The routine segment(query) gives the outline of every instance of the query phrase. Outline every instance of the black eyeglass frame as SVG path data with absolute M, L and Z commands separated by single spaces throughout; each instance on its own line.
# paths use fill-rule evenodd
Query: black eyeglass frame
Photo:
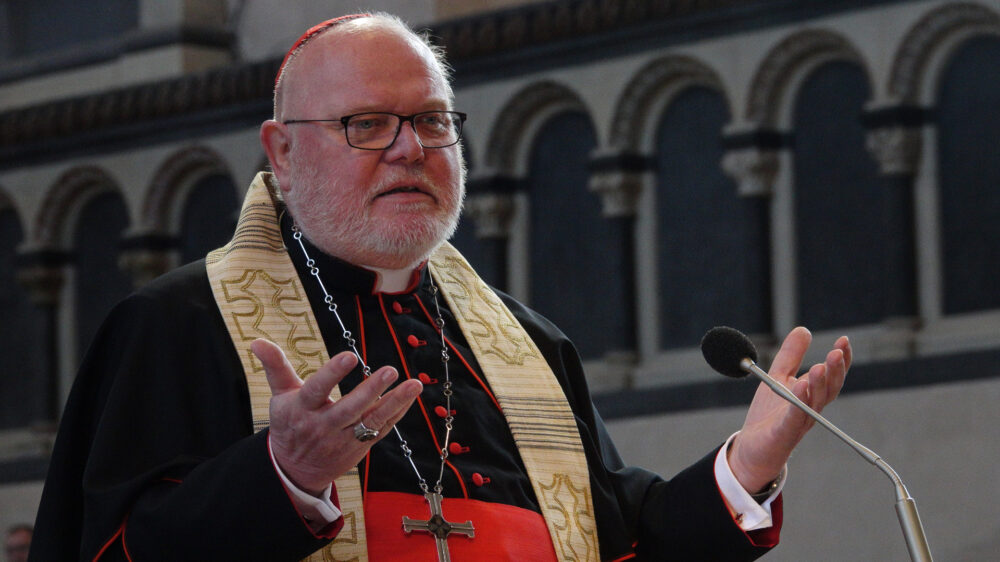
M 434 110 L 415 113 L 407 116 L 388 112 L 379 112 L 371 111 L 353 114 L 334 119 L 293 119 L 282 121 L 284 125 L 300 123 L 340 123 L 344 126 L 345 139 L 349 146 L 358 149 L 376 151 L 389 149 L 396 141 L 404 123 L 409 122 L 421 147 L 426 148 L 445 148 L 459 143 L 462 137 L 464 124 L 467 118 L 467 114 L 463 112 L 442 110 Z M 398 119 L 397 129 L 389 144 L 382 148 L 367 148 L 354 145 L 350 140 L 348 133 L 348 124 L 351 119 L 359 116 L 372 114 L 379 115 L 392 115 Z M 434 146 L 425 146 L 417 131 L 414 119 L 423 115 L 441 113 L 457 116 L 457 136 L 455 141 L 446 145 Z

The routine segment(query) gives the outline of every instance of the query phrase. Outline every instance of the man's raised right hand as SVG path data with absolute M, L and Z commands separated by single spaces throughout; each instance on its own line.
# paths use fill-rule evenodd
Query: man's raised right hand
M 357 465 L 372 445 L 389 433 L 396 422 L 405 414 L 423 388 L 418 380 L 405 380 L 391 391 L 382 395 L 398 377 L 396 370 L 388 366 L 379 369 L 340 400 L 334 401 L 329 397 L 330 392 L 357 364 L 357 358 L 350 350 L 337 354 L 304 381 L 299 378 L 279 346 L 267 340 L 259 339 L 251 343 L 251 349 L 263 365 L 272 394 L 270 402 L 270 446 L 279 468 L 297 487 L 316 496 L 338 477 Z M 362 421 L 366 427 L 379 431 L 379 438 L 364 442 L 355 438 L 354 427 Z

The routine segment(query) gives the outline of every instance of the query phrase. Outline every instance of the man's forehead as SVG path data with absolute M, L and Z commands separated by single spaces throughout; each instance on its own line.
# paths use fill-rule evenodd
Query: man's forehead
M 393 29 L 373 28 L 343 32 L 335 28 L 312 40 L 299 54 L 285 77 L 288 101 L 293 104 L 304 101 L 313 95 L 335 96 L 343 90 L 333 91 L 337 84 L 347 90 L 358 91 L 370 87 L 385 87 L 386 83 L 398 79 L 398 72 L 410 76 L 419 74 L 426 79 L 427 94 L 447 99 L 451 97 L 447 79 L 441 73 L 430 50 L 416 38 L 403 35 Z
M 276 75 L 276 85 L 280 83 L 282 75 L 286 67 L 301 49 L 311 40 L 327 31 L 334 26 L 356 19 L 361 18 L 371 17 L 371 15 L 366 13 L 359 13 L 342 16 L 324 21 L 312 27 L 302 34 L 293 44 L 284 57 Z
M 388 27 L 375 20 L 362 19 L 348 22 L 329 30 L 312 40 L 300 54 L 298 58 L 305 59 L 312 65 L 327 63 L 352 65 L 358 62 L 384 57 L 387 51 L 404 54 L 409 53 L 423 60 L 428 67 L 435 67 L 433 54 L 418 38 L 403 33 L 399 30 Z

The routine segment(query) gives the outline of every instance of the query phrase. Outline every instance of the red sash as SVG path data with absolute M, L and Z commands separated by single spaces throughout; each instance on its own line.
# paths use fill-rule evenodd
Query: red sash
M 475 529 L 474 539 L 453 533 L 447 541 L 451 559 L 455 562 L 483 560 L 556 562 L 557 558 L 544 519 L 539 513 L 510 505 L 455 498 L 443 498 L 442 509 L 444 520 L 453 523 L 471 521 Z M 402 516 L 426 522 L 430 515 L 430 509 L 423 496 L 394 492 L 369 492 L 364 495 L 364 508 L 369 560 L 373 562 L 406 560 L 423 561 L 437 561 L 437 551 L 434 536 L 426 532 L 417 531 L 407 534 L 402 529 Z

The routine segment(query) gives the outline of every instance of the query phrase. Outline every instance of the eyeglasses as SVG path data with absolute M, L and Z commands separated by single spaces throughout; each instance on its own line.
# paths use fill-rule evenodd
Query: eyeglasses
M 285 120 L 283 124 L 308 123 L 341 123 L 344 128 L 347 142 L 352 147 L 365 150 L 385 150 L 392 146 L 398 136 L 404 122 L 410 123 L 422 148 L 444 148 L 458 143 L 461 138 L 463 124 L 467 117 L 466 113 L 451 111 L 427 111 L 407 116 L 384 112 L 373 112 L 354 114 L 335 119 L 301 119 Z

